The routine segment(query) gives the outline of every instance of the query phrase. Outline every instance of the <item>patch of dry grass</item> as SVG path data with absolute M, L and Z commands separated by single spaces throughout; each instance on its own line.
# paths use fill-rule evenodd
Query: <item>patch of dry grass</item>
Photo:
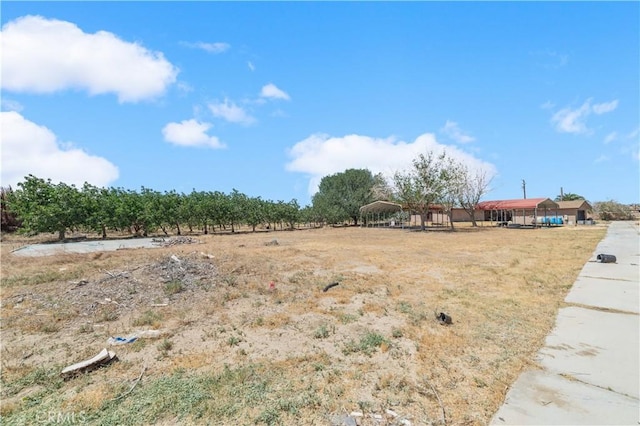
M 554 323 L 556 313 L 573 282 L 606 231 L 602 226 L 526 230 L 489 228 L 451 232 L 413 232 L 397 230 L 348 228 L 198 237 L 203 244 L 92 255 L 61 255 L 39 258 L 19 258 L 8 253 L 18 243 L 2 242 L 2 383 L 17 394 L 42 385 L 35 367 L 77 362 L 81 356 L 94 356 L 112 335 L 125 335 L 139 328 L 168 328 L 172 348 L 162 347 L 162 342 L 115 348 L 123 362 L 122 368 L 111 366 L 91 374 L 97 381 L 88 384 L 75 380 L 59 384 L 63 391 L 42 399 L 47 406 L 86 411 L 96 418 L 113 419 L 122 409 L 134 407 L 138 398 L 154 410 L 137 413 L 140 422 L 198 418 L 206 412 L 231 423 L 243 418 L 248 423 L 323 423 L 330 413 L 357 410 L 380 413 L 389 407 L 415 424 L 438 424 L 441 410 L 431 388 L 437 390 L 451 424 L 486 424 L 503 399 L 507 388 L 532 360 Z M 199 251 L 212 254 L 217 273 L 207 286 L 167 289 L 164 282 L 154 282 L 139 269 L 126 279 L 104 282 L 104 292 L 119 289 L 132 297 L 91 309 L 101 291 L 97 284 L 107 271 L 132 271 L 134 266 L 151 264 L 173 254 L 183 259 Z M 123 364 L 149 366 L 142 385 L 120 407 L 99 404 L 103 399 L 116 396 L 137 373 Z M 35 409 L 18 398 L 2 408 L 9 419 Z M 152 290 L 168 298 L 170 306 L 155 311 L 141 295 Z M 160 402 L 174 400 L 166 392 L 195 400 L 194 405 L 177 404 L 164 409 Z M 21 339 L 33 339 L 38 350 L 26 359 Z M 453 324 L 446 327 L 434 319 L 439 311 L 452 316 Z M 88 279 L 84 287 L 73 287 L 68 281 Z M 81 335 L 82 353 L 70 351 Z M 323 293 L 324 285 L 339 281 L 339 285 Z M 264 245 L 277 237 L 280 246 Z M 238 370 L 223 369 L 232 361 Z M 216 402 L 208 402 L 216 388 Z M 73 293 L 73 305 L 65 303 Z

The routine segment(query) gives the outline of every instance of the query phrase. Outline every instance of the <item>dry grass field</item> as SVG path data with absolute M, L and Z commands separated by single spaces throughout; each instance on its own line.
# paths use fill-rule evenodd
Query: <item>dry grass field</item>
M 10 252 L 27 241 L 16 236 L 3 236 L 1 258 L 1 336 L 2 424 L 32 424 L 50 419 L 98 424 L 255 424 L 328 425 L 352 411 L 362 412 L 359 425 L 485 425 L 502 402 L 508 388 L 523 368 L 532 365 L 535 352 L 541 347 L 569 288 L 607 230 L 602 226 L 527 230 L 486 227 L 474 229 L 462 226 L 457 232 L 343 228 L 196 236 L 198 243 L 159 248 L 33 258 L 15 256 Z M 116 352 L 119 361 L 66 381 L 58 375 L 63 367 L 93 356 L 106 347 Z M 107 339 L 152 329 L 160 332 L 161 338 L 141 338 L 133 343 L 109 347 Z M 435 314 L 443 311 L 451 316 L 453 324 L 440 324 Z M 340 284 L 324 292 L 323 288 L 334 281 Z

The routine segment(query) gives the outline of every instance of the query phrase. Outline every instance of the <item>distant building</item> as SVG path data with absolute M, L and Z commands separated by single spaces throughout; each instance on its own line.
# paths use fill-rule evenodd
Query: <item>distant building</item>
M 587 200 L 579 199 L 581 200 L 563 201 L 558 201 L 558 215 L 566 217 L 567 224 L 573 224 L 593 218 L 593 208 Z

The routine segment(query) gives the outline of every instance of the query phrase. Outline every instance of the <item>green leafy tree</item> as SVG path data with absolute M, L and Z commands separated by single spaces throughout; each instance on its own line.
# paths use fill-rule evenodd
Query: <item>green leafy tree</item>
M 0 229 L 4 232 L 13 232 L 21 227 L 21 223 L 17 216 L 15 212 L 9 209 L 9 201 L 14 195 L 13 189 L 9 186 L 0 188 L 0 201 L 1 221 L 1 225 Z
M 116 229 L 123 230 L 127 229 L 129 233 L 133 233 L 138 236 L 146 234 L 145 221 L 145 211 L 143 199 L 136 191 L 130 190 L 126 190 L 122 188 L 110 188 L 110 195 L 115 205 L 115 219 Z
M 449 166 L 450 160 L 445 152 L 437 156 L 432 151 L 425 154 L 420 154 L 417 158 L 413 160 L 413 166 L 410 170 L 396 172 L 393 179 L 394 185 L 394 196 L 397 202 L 405 205 L 412 211 L 420 215 L 421 221 L 421 230 L 424 230 L 429 210 L 435 203 L 440 202 L 445 199 L 447 192 L 449 175 L 447 171 Z
M 228 216 L 231 227 L 231 232 L 235 232 L 236 227 L 242 224 L 242 220 L 244 219 L 244 214 L 246 207 L 248 203 L 248 197 L 244 194 L 235 189 L 234 188 L 228 198 L 229 206 L 229 214 Z
M 211 213 L 209 204 L 207 201 L 208 197 L 210 200 L 210 194 L 202 191 L 195 191 L 195 188 L 187 197 L 185 201 L 187 210 L 189 213 L 188 223 L 192 226 L 201 224 L 204 234 L 208 234 L 208 223 Z
M 100 234 L 104 240 L 107 236 L 107 229 L 118 227 L 115 218 L 116 200 L 114 200 L 113 193 L 109 189 L 103 188 L 99 188 L 88 183 L 84 183 L 82 190 L 82 198 L 87 214 L 85 225 L 91 230 Z
M 318 192 L 313 196 L 312 201 L 313 207 L 317 212 L 321 214 L 326 221 L 331 223 L 351 219 L 356 226 L 358 224 L 359 212 L 360 207 L 374 201 L 374 197 L 372 190 L 376 182 L 370 171 L 366 169 L 348 169 L 343 172 L 323 177 L 320 183 Z
M 296 224 L 300 221 L 300 207 L 296 199 L 292 199 L 290 202 L 278 201 L 278 209 L 280 217 L 280 221 L 286 223 L 290 229 L 294 229 Z
M 266 216 L 266 202 L 259 197 L 251 197 L 246 199 L 244 207 L 244 219 L 247 224 L 252 228 L 252 232 L 255 232 L 256 226 L 260 224 L 265 222 Z
M 9 199 L 9 208 L 15 212 L 22 221 L 24 232 L 34 233 L 45 232 L 58 232 L 58 240 L 64 240 L 67 230 L 76 229 L 86 223 L 87 217 L 86 205 L 82 201 L 82 194 L 75 186 L 62 183 L 54 185 L 50 179 L 46 181 L 29 174 L 23 182 L 18 183 L 18 188 Z

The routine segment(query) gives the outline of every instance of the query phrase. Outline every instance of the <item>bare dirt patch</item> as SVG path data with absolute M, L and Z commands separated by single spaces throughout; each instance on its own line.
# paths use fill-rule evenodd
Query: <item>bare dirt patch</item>
M 73 254 L 24 259 L 9 253 L 20 242 L 5 236 L 2 243 L 1 349 L 3 417 L 9 424 L 29 423 L 48 410 L 82 414 L 86 420 L 104 423 L 327 424 L 352 411 L 362 412 L 359 424 L 441 424 L 443 407 L 447 424 L 485 424 L 500 405 L 507 389 L 545 340 L 562 300 L 605 232 L 604 227 L 525 230 L 487 228 L 454 232 L 413 232 L 383 229 L 342 228 L 232 235 L 200 235 L 196 244 L 92 254 Z M 112 347 L 120 361 L 82 377 L 64 382 L 57 375 L 63 367 L 99 353 L 110 337 L 131 335 L 146 330 L 158 330 L 161 337 Z M 442 325 L 435 317 L 440 311 L 451 315 L 454 324 Z M 145 374 L 132 392 L 114 402 L 129 389 L 145 365 Z M 325 285 L 335 282 L 340 284 L 324 292 Z

